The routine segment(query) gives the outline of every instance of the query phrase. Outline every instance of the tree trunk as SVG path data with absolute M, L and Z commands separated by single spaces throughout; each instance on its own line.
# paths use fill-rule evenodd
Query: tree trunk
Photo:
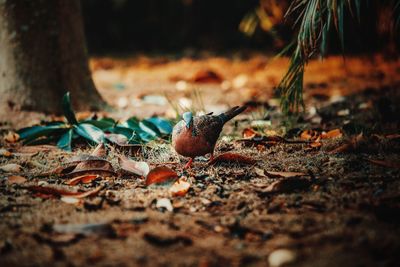
M 30 110 L 51 113 L 61 113 L 61 100 L 66 91 L 70 91 L 74 108 L 78 110 L 90 110 L 102 108 L 105 104 L 95 87 L 91 77 L 89 68 L 82 20 L 81 9 L 79 0 L 0 0 L 0 115 L 11 110 Z

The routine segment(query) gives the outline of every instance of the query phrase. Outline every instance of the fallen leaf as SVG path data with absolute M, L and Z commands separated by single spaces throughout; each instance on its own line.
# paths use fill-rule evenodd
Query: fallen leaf
M 307 130 L 303 131 L 300 135 L 300 139 L 305 140 L 314 140 L 318 138 L 320 134 L 318 134 L 320 133 L 314 130 Z
M 80 176 L 89 175 L 97 175 L 106 177 L 109 176 L 115 176 L 118 174 L 113 171 L 114 170 L 109 170 L 94 168 L 96 169 L 89 169 L 73 171 L 65 174 L 63 176 L 67 177 L 72 178 Z M 43 175 L 44 174 L 40 175 L 43 176 Z
M 162 199 L 157 199 L 156 206 L 157 209 L 159 209 L 163 208 L 170 212 L 174 211 L 173 210 L 173 207 L 171 202 L 170 199 L 166 198 L 160 198 Z
M 25 177 L 21 176 L 9 176 L 7 179 L 7 183 L 10 184 L 21 184 L 27 181 L 27 179 Z
M 105 133 L 105 137 L 111 142 L 115 144 L 120 146 L 123 145 L 127 145 L 128 143 L 128 139 L 125 135 L 112 133 Z
M 372 159 L 367 159 L 370 163 L 381 166 L 385 167 L 394 168 L 400 168 L 400 163 L 398 160 L 397 162 L 395 161 L 382 160 Z
M 261 177 L 266 177 L 265 171 L 266 170 L 255 167 L 254 169 L 256 174 Z
M 84 175 L 75 177 L 71 179 L 66 182 L 67 185 L 77 185 L 79 183 L 87 184 L 100 177 L 99 175 L 92 175 L 88 174 L 90 175 Z
M 388 134 L 390 135 L 386 135 L 385 137 L 390 140 L 395 140 L 400 139 L 400 134 Z
M 291 177 L 291 178 L 282 179 L 274 182 L 268 186 L 265 190 L 262 191 L 262 193 L 291 193 L 295 191 L 299 191 L 306 190 L 311 184 L 311 183 L 308 179 Z
M 271 177 L 282 177 L 287 178 L 292 177 L 303 176 L 307 174 L 300 172 L 283 172 L 277 171 L 279 172 L 271 171 L 265 171 L 266 174 Z
M 321 136 L 322 139 L 339 138 L 343 136 L 343 134 L 340 129 L 333 129 L 335 130 L 331 130 L 325 133 L 322 133 Z
M 61 187 L 49 186 L 45 186 L 33 185 L 26 188 L 34 192 L 42 194 L 38 196 L 44 195 L 47 196 L 51 195 L 59 197 L 68 197 L 83 198 L 96 195 L 104 186 L 100 186 L 92 190 L 87 191 L 83 192 L 73 192 Z
M 336 148 L 328 152 L 328 153 L 332 154 L 348 152 L 353 150 L 357 149 L 360 144 L 364 139 L 363 133 L 361 133 L 356 136 L 351 138 L 350 140 Z
M 196 73 L 195 74 L 190 80 L 195 83 L 220 83 L 224 80 L 223 79 L 220 74 L 212 70 L 201 70 Z
M 234 153 L 228 152 L 219 155 L 209 162 L 209 165 L 213 165 L 219 163 L 230 163 L 249 164 L 255 164 L 256 162 L 256 160 L 246 156 Z
M 28 146 L 22 146 L 12 151 L 13 155 L 17 156 L 21 156 L 30 157 L 35 155 L 41 152 L 60 151 L 60 150 L 57 146 L 49 145 L 36 145 L 32 146 L 30 145 Z
M 245 128 L 242 133 L 243 138 L 245 138 L 249 139 L 254 138 L 257 134 L 253 129 L 249 128 Z
M 150 169 L 149 165 L 145 162 L 142 162 L 134 161 L 124 156 L 120 156 L 122 157 L 119 157 L 119 162 L 121 169 L 127 172 L 141 176 L 145 177 L 149 174 L 150 170 Z
M 174 183 L 170 188 L 169 191 L 171 192 L 172 196 L 182 196 L 186 195 L 186 194 L 190 188 L 191 185 L 190 184 L 185 177 L 182 177 Z
M 9 151 L 5 149 L 1 148 L 0 151 L 0 156 L 9 157 L 13 156 L 11 155 L 13 154 Z
M 163 183 L 170 182 L 177 179 L 178 178 L 178 174 L 174 171 L 169 168 L 164 166 L 160 166 L 153 169 L 149 172 L 146 178 L 145 184 L 148 186 L 152 184 L 158 184 Z
M 20 164 L 15 164 L 11 163 L 9 164 L 5 164 L 7 165 L 0 166 L 0 170 L 4 171 L 5 172 L 21 172 L 23 170 L 22 166 L 18 165 Z
M 4 140 L 9 143 L 17 143 L 15 142 L 19 141 L 20 137 L 17 133 L 9 131 L 4 137 Z
M 91 154 L 91 156 L 93 156 L 103 158 L 107 156 L 107 153 L 104 143 L 99 143 L 101 144 L 98 144 L 96 148 L 95 148 Z

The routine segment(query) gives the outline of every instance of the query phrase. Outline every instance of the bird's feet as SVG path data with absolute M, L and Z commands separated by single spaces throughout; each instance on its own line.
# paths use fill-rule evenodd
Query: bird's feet
M 186 165 L 185 164 L 184 169 L 192 168 L 191 167 L 193 162 L 193 158 L 190 158 L 190 159 Z

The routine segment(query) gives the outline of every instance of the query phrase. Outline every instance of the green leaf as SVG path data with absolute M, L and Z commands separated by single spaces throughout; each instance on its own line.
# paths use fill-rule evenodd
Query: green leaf
M 154 117 L 144 120 L 147 121 L 151 123 L 156 126 L 159 131 L 163 134 L 164 134 L 168 135 L 172 133 L 172 129 L 173 129 L 171 124 L 170 121 L 167 120 L 162 118 L 157 117 Z
M 69 123 L 74 125 L 77 124 L 78 124 L 74 111 L 73 112 L 70 100 L 70 94 L 68 91 L 63 97 L 62 102 L 62 106 L 64 114 L 64 115 Z
M 140 129 L 148 134 L 148 135 L 156 137 L 161 135 L 161 134 L 157 127 L 152 123 L 145 120 L 144 120 L 139 123 Z
M 98 128 L 102 130 L 105 130 L 109 128 L 114 126 L 116 123 L 114 119 L 110 118 L 103 118 L 99 120 L 86 120 L 81 122 L 84 123 L 90 124 L 97 127 Z
M 134 131 L 137 132 L 139 132 L 143 130 L 140 128 L 138 119 L 137 119 L 133 117 L 132 117 L 127 120 L 127 121 L 122 124 L 122 126 L 129 128 Z
M 104 142 L 104 134 L 102 130 L 93 125 L 84 123 L 81 123 L 77 125 L 74 125 L 74 129 L 77 134 L 95 143 L 100 143 Z
M 105 131 L 112 133 L 119 134 L 121 134 L 128 138 L 128 140 L 131 139 L 134 134 L 134 131 L 131 129 L 126 127 L 120 126 L 116 126 L 106 129 Z
M 73 133 L 73 129 L 69 129 L 65 134 L 63 134 L 57 143 L 57 146 L 62 149 L 67 151 L 71 151 L 72 150 L 71 147 Z
M 24 144 L 32 141 L 40 137 L 44 136 L 59 135 L 61 134 L 69 128 L 65 128 L 65 124 L 56 124 L 58 125 L 40 126 L 35 126 L 24 128 L 18 131 L 20 138 L 24 140 Z

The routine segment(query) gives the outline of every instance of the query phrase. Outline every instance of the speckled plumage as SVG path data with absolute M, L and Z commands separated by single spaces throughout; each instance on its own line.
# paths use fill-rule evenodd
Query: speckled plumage
M 212 154 L 217 141 L 225 123 L 237 115 L 245 110 L 245 107 L 235 107 L 228 111 L 217 116 L 210 114 L 199 116 L 194 116 L 189 128 L 186 124 L 184 120 L 182 120 L 175 125 L 172 135 L 172 144 L 177 153 L 183 156 L 193 158 L 197 156 L 202 156 L 210 153 Z M 191 161 L 189 163 L 190 166 Z

